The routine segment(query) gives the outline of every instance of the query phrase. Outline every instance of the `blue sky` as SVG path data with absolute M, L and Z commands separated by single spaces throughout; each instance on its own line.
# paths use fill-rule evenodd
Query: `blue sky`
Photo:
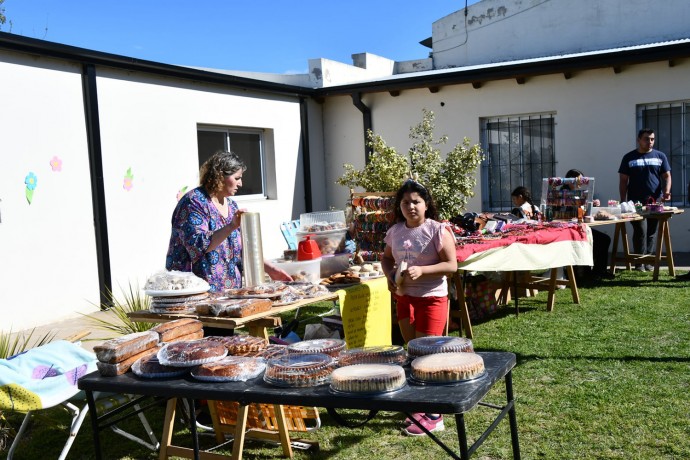
M 0 30 L 29 37 L 142 59 L 172 64 L 277 73 L 306 73 L 308 59 L 321 57 L 351 64 L 351 54 L 367 52 L 400 61 L 427 57 L 430 50 L 418 42 L 431 36 L 433 22 L 465 7 L 465 0 L 297 0 L 292 2 L 277 0 L 199 0 L 193 1 L 163 0 L 5 0 L 3 5 L 8 22 Z M 469 6 L 479 0 L 468 0 Z

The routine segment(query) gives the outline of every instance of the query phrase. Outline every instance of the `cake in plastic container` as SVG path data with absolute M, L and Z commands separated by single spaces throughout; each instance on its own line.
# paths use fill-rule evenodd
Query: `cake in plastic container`
M 391 345 L 387 346 L 376 346 L 356 348 L 341 351 L 338 357 L 338 366 L 346 366 L 358 364 L 395 364 L 402 365 L 406 363 L 407 359 L 407 354 L 402 346 L 396 345 Z
M 131 369 L 134 374 L 140 377 L 153 379 L 158 378 L 169 378 L 182 376 L 187 373 L 189 369 L 185 367 L 178 367 L 166 366 L 160 363 L 156 354 L 154 354 L 139 359 L 133 364 Z
M 203 339 L 197 340 L 173 342 L 167 344 L 159 351 L 157 356 L 160 363 L 166 366 L 181 367 L 189 367 L 211 362 L 224 358 L 227 354 L 227 349 L 223 344 Z
M 265 369 L 266 365 L 264 359 L 239 356 L 227 356 L 217 361 L 202 364 L 192 370 L 191 375 L 198 380 L 212 382 L 237 381 L 244 381 L 258 377 Z
M 330 389 L 335 392 L 340 393 L 368 395 L 385 393 L 398 390 L 406 384 L 405 372 L 402 366 L 387 364 L 355 364 L 350 366 L 342 367 L 333 371 L 331 378 Z
M 464 352 L 474 352 L 471 339 L 460 337 L 438 336 L 427 336 L 413 339 L 408 342 L 408 354 L 413 357 L 439 353 Z
M 209 336 L 204 339 L 221 344 L 228 350 L 228 354 L 233 355 L 245 355 L 252 352 L 258 352 L 266 348 L 268 344 L 268 340 L 264 338 L 247 335 L 235 335 L 231 336 Z
M 294 343 L 288 346 L 288 353 L 295 354 L 311 354 L 320 353 L 328 355 L 334 358 L 338 356 L 341 351 L 345 349 L 346 345 L 345 341 L 341 339 L 315 339 L 311 340 L 307 340 Z
M 328 355 L 319 353 L 313 354 L 288 354 L 273 358 L 268 361 L 264 375 L 264 381 L 275 386 L 288 387 L 308 387 L 321 385 L 329 382 L 334 366 L 334 359 Z
M 454 353 L 443 353 L 427 355 L 419 357 L 413 360 L 411 364 L 411 376 L 413 380 L 425 383 L 453 383 L 477 378 L 484 374 L 485 370 L 483 358 L 478 354 L 471 352 L 458 352 Z

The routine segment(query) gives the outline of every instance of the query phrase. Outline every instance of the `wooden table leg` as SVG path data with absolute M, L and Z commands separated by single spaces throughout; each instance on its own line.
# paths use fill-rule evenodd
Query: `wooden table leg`
M 611 259 L 610 272 L 615 275 L 617 259 L 617 252 L 618 246 L 619 236 L 621 232 L 621 226 L 625 225 L 624 221 L 623 223 L 615 223 L 614 236 L 612 250 L 611 255 Z
M 624 257 L 624 261 L 626 265 L 626 270 L 631 270 L 632 268 L 630 254 L 629 245 L 627 235 L 627 230 L 624 222 L 621 228 L 621 235 Z
M 238 408 L 234 439 L 233 442 L 232 459 L 237 460 L 242 460 L 243 448 L 245 439 L 247 420 L 249 406 L 240 404 Z
M 654 257 L 654 262 L 653 281 L 658 281 L 658 277 L 660 268 L 661 256 L 665 235 L 666 231 L 667 223 L 666 219 L 659 219 L 658 223 L 656 243 L 656 251 Z
M 555 300 L 555 294 L 557 287 L 557 280 L 558 268 L 552 268 L 550 274 L 548 289 L 547 307 L 547 311 L 552 312 Z M 569 266 L 571 271 L 568 272 L 570 277 L 572 276 L 571 272 L 573 267 Z
M 675 268 L 673 256 L 673 252 L 670 233 L 670 226 L 667 219 L 664 229 L 664 233 L 663 236 L 666 249 L 666 254 L 669 271 L 669 276 L 675 276 Z
M 161 438 L 159 453 L 159 460 L 167 460 L 168 456 L 168 447 L 171 445 L 174 422 L 176 411 L 177 398 L 170 398 L 167 403 L 164 419 L 164 425 Z
M 283 452 L 285 456 L 292 459 L 293 457 L 293 453 L 288 431 L 285 417 L 284 406 L 280 405 L 274 405 L 274 410 L 276 415 L 276 419 L 278 426 L 279 437 Z
M 461 327 L 460 335 L 462 336 L 462 331 L 464 331 L 466 338 L 473 338 L 473 333 L 466 300 L 464 292 L 464 276 L 457 274 L 455 276 L 455 284 L 460 311 Z
M 569 286 L 571 290 L 572 297 L 575 304 L 579 304 L 580 302 L 579 292 L 575 276 L 573 267 L 568 265 L 567 270 L 569 280 Z

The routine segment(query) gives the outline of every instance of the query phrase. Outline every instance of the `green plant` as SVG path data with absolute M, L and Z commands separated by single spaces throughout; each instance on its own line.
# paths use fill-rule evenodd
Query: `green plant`
M 446 144 L 449 138 L 445 135 L 434 141 L 434 112 L 423 108 L 423 118 L 420 123 L 410 128 L 409 137 L 414 141 L 406 156 L 398 154 L 395 148 L 387 145 L 384 139 L 379 135 L 369 131 L 367 145 L 373 149 L 368 164 L 360 171 L 350 164 L 343 164 L 345 172 L 335 183 L 352 188 L 359 187 L 372 192 L 385 192 L 396 191 L 407 177 L 414 176 L 429 189 L 436 202 L 440 219 L 450 219 L 463 210 L 469 198 L 473 196 L 476 183 L 475 171 L 483 159 L 482 149 L 478 144 L 472 145 L 470 139 L 466 137 L 443 157 L 438 146 Z
M 104 304 L 100 305 L 101 309 L 111 311 L 115 316 L 111 319 L 107 319 L 84 315 L 97 327 L 109 331 L 114 331 L 121 335 L 125 335 L 131 333 L 147 331 L 153 327 L 154 323 L 149 323 L 132 321 L 128 316 L 128 313 L 150 309 L 150 301 L 149 297 L 142 294 L 138 287 L 135 288 L 130 284 L 127 291 L 121 288 L 123 300 L 117 299 L 113 292 L 109 289 L 106 293 L 108 299 Z
M 11 330 L 7 333 L 0 332 L 0 359 L 4 359 L 26 351 L 26 350 L 40 346 L 50 342 L 55 338 L 55 332 L 48 332 L 36 340 L 32 341 L 35 331 L 33 328 L 27 335 L 21 332 L 13 335 Z

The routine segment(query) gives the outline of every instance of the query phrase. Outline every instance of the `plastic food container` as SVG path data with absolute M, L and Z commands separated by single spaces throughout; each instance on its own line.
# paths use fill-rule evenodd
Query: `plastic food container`
M 388 346 L 378 346 L 354 348 L 342 351 L 338 356 L 338 366 L 346 366 L 360 364 L 394 364 L 403 365 L 407 360 L 407 354 L 403 347 L 398 345 L 392 345 Z
M 292 276 L 293 280 L 298 281 L 305 281 L 317 284 L 321 279 L 320 274 L 321 258 L 302 261 L 289 261 L 282 259 L 277 259 L 271 262 L 275 266 L 283 270 L 287 273 Z
M 439 353 L 466 352 L 474 352 L 471 340 L 463 337 L 435 336 L 428 336 L 410 340 L 408 344 L 408 352 L 411 357 L 414 357 Z
M 309 387 L 324 384 L 329 382 L 334 367 L 333 360 L 330 356 L 323 354 L 286 354 L 268 361 L 264 375 L 264 381 L 275 386 L 286 387 Z
M 330 254 L 322 256 L 320 268 L 321 272 L 321 278 L 326 278 L 336 273 L 339 273 L 348 269 L 351 255 L 350 253 L 343 253 L 339 254 Z
M 334 254 L 343 252 L 345 247 L 345 242 L 347 230 L 343 228 L 317 232 L 297 232 L 296 234 L 298 241 L 304 241 L 308 236 L 317 243 L 322 255 Z
M 306 213 L 300 214 L 300 232 L 318 232 L 336 229 L 344 229 L 346 226 L 344 211 L 340 210 L 338 211 L 329 211 Z
M 315 339 L 311 340 L 308 340 L 297 342 L 288 346 L 288 353 L 295 354 L 310 354 L 319 353 L 328 355 L 332 357 L 337 357 L 340 352 L 344 350 L 346 346 L 346 341 L 339 339 Z
M 400 365 L 380 364 L 357 364 L 337 369 L 332 374 L 331 379 L 330 390 L 335 393 L 358 395 L 374 395 L 397 391 L 406 385 L 406 378 L 404 369 Z

